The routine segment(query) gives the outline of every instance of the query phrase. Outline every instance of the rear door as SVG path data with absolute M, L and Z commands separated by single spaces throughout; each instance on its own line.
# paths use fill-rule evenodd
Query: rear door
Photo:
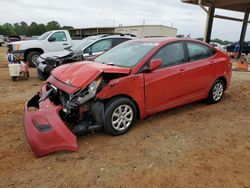
M 207 94 L 207 91 L 216 74 L 216 61 L 217 60 L 212 57 L 214 56 L 216 51 L 212 48 L 201 43 L 195 42 L 185 42 L 188 56 L 188 61 L 185 74 L 185 79 L 187 83 L 185 87 L 186 89 L 187 96 L 191 98 L 199 97 L 199 96 Z
M 160 68 L 151 72 L 144 73 L 145 83 L 145 90 L 146 110 L 148 114 L 151 114 L 174 106 L 182 101 L 185 94 L 185 86 L 186 82 L 184 78 L 184 73 L 186 68 L 185 59 L 185 54 L 184 47 L 182 42 L 178 42 L 174 43 L 168 44 L 160 49 L 150 60 L 157 59 L 162 59 L 163 63 Z

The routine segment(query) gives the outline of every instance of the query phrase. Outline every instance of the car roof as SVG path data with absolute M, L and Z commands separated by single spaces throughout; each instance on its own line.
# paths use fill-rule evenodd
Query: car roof
M 208 46 L 212 47 L 211 46 L 211 45 L 204 42 L 196 39 L 186 38 L 169 37 L 151 37 L 149 38 L 142 38 L 129 41 L 129 42 L 134 43 L 138 42 L 143 43 L 155 43 L 159 45 L 163 45 L 167 43 L 174 42 L 179 42 L 177 41 L 181 42 L 183 41 L 190 42 L 194 42 L 198 43 Z
M 99 34 L 101 35 L 97 35 L 86 37 L 89 39 L 97 40 L 102 39 L 110 38 L 114 38 L 129 39 L 133 39 L 137 38 L 137 37 L 129 35 L 123 34 L 125 35 L 118 35 L 120 34 L 114 35 L 116 34 L 112 35 L 114 34 Z

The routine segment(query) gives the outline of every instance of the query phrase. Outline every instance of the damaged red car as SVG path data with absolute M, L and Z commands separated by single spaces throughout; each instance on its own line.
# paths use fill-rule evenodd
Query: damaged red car
M 145 38 L 126 42 L 114 48 L 95 59 L 95 62 L 82 62 L 60 66 L 54 70 L 49 78 L 41 87 L 39 93 L 26 103 L 24 118 L 25 129 L 28 141 L 37 158 L 53 152 L 61 150 L 78 151 L 76 136 L 85 134 L 92 131 L 105 130 L 108 134 L 115 135 L 121 135 L 129 131 L 136 119 L 142 119 L 155 113 L 199 100 L 206 99 L 211 103 L 216 103 L 221 100 L 225 91 L 230 86 L 232 64 L 229 57 L 211 46 L 199 41 L 188 39 L 166 38 Z

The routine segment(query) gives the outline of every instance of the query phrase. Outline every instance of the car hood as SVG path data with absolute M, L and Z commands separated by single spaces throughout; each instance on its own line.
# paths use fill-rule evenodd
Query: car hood
M 36 48 L 41 47 L 42 43 L 41 41 L 37 40 L 28 40 L 26 41 L 18 41 L 9 43 L 9 44 L 14 45 L 18 44 L 19 46 L 19 50 L 24 50 L 28 48 Z
M 53 77 L 54 77 L 62 82 L 74 87 L 81 89 L 86 87 L 93 81 L 102 73 L 114 73 L 127 74 L 127 75 L 131 72 L 131 68 L 126 68 L 108 65 L 94 62 L 90 61 L 82 61 L 84 62 L 80 62 L 72 64 L 68 64 L 61 66 L 58 67 L 52 71 L 52 73 Z
M 42 54 L 41 57 L 41 58 L 45 59 L 49 57 L 53 58 L 51 57 L 57 57 L 61 58 L 69 55 L 73 53 L 67 50 L 63 50 L 63 51 L 54 52 L 50 52 Z

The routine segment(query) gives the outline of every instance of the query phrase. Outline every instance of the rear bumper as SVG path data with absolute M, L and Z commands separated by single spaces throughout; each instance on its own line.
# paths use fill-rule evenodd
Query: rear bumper
M 51 102 L 49 98 L 48 98 L 43 101 L 39 103 L 40 95 L 35 95 L 32 99 L 27 102 L 25 106 L 24 119 L 24 124 L 26 136 L 29 143 L 36 157 L 41 157 L 50 153 L 57 151 L 65 150 L 70 151 L 77 151 L 78 149 L 76 136 L 72 133 L 61 119 L 59 115 L 59 112 L 62 107 L 60 106 L 56 106 Z M 35 111 L 29 111 L 30 106 L 38 109 Z

